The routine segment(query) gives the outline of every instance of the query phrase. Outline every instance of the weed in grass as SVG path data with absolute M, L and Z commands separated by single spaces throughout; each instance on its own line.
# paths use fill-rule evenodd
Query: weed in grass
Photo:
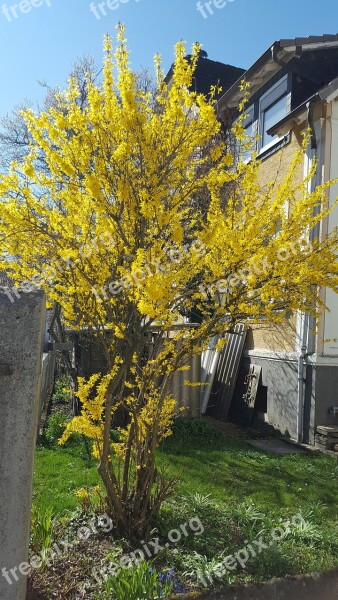
M 220 567 L 220 565 L 225 556 L 225 552 L 211 557 L 206 556 L 194 551 L 193 553 L 184 557 L 185 569 L 182 576 L 189 578 L 191 584 L 196 587 L 201 587 L 201 585 L 208 585 L 212 587 L 213 585 L 223 583 L 231 584 L 234 580 L 233 574 Z
M 190 505 L 196 508 L 209 508 L 212 503 L 212 501 L 210 498 L 210 494 L 204 495 L 198 492 L 197 492 L 189 494 Z
M 81 512 L 87 514 L 91 512 L 95 514 L 96 512 L 101 513 L 105 512 L 106 508 L 106 500 L 102 490 L 99 485 L 92 487 L 83 487 L 75 490 L 74 494 L 78 499 L 80 503 L 81 508 Z
M 265 516 L 253 503 L 249 502 L 241 502 L 237 507 L 233 508 L 231 514 L 234 520 L 242 527 L 253 527 L 260 523 L 264 522 Z
M 322 519 L 323 515 L 327 512 L 327 508 L 324 503 L 320 500 L 318 500 L 318 501 L 302 509 L 302 516 L 306 522 L 308 520 L 313 520 L 317 521 Z
M 289 534 L 293 540 L 309 544 L 315 544 L 321 541 L 322 533 L 320 529 L 316 524 L 309 521 L 302 519 L 294 525 L 292 527 Z
M 123 552 L 123 548 L 122 544 L 119 544 L 115 543 L 114 545 L 109 551 L 106 556 L 106 560 L 108 561 L 110 565 L 116 562 L 118 558 L 122 557 Z
M 332 523 L 330 527 L 325 526 L 320 528 L 321 536 L 320 541 L 322 546 L 328 554 L 330 552 L 334 556 L 338 557 L 338 527 L 337 523 Z

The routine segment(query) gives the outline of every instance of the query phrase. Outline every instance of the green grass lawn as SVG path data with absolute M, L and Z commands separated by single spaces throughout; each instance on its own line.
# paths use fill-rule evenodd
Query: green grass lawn
M 250 562 L 246 568 L 215 582 L 219 585 L 236 581 L 261 581 L 276 576 L 328 569 L 338 565 L 338 530 L 337 526 L 338 506 L 338 464 L 336 460 L 325 455 L 303 454 L 276 456 L 253 449 L 244 441 L 228 438 L 202 421 L 178 419 L 173 436 L 165 440 L 158 452 L 158 465 L 167 469 L 169 474 L 178 479 L 175 496 L 163 506 L 157 526 L 161 539 L 165 539 L 169 531 L 195 515 L 199 517 L 205 530 L 202 536 L 185 538 L 178 546 L 164 551 L 155 559 L 159 567 L 175 565 L 178 574 L 190 589 L 195 585 L 192 574 L 198 569 L 205 573 L 212 571 L 213 566 L 223 556 L 234 553 L 246 543 L 260 535 L 267 537 L 272 528 L 301 512 L 307 524 Z M 71 446 L 60 448 L 56 446 L 37 448 L 33 503 L 37 509 L 53 508 L 54 513 L 60 514 L 80 507 L 74 492 L 77 488 L 94 486 L 100 482 L 95 462 L 89 459 L 84 446 L 78 442 Z
M 324 455 L 306 455 L 300 454 L 277 456 L 253 449 L 245 442 L 220 436 L 217 431 L 215 436 L 203 441 L 203 437 L 197 440 L 183 436 L 179 439 L 171 438 L 165 442 L 159 454 L 159 463 L 168 466 L 172 475 L 179 475 L 180 479 L 177 490 L 182 494 L 193 492 L 210 495 L 215 500 L 235 504 L 244 500 L 251 501 L 262 508 L 280 511 L 285 508 L 298 509 L 320 501 L 331 507 L 333 518 L 338 516 L 338 462 Z
M 305 455 L 301 454 L 276 456 L 253 449 L 245 442 L 231 438 L 227 438 L 203 424 L 199 432 L 194 425 L 189 432 L 178 430 L 174 436 L 164 441 L 158 453 L 158 464 L 166 467 L 171 475 L 178 477 L 177 494 L 182 496 L 192 493 L 209 494 L 212 499 L 231 504 L 245 501 L 251 501 L 258 506 L 265 509 L 283 512 L 284 508 L 304 508 L 319 501 L 330 507 L 332 518 L 338 518 L 338 462 L 330 457 L 322 455 Z M 63 448 L 55 446 L 50 448 L 38 447 L 36 454 L 33 502 L 40 507 L 53 507 L 56 513 L 73 509 L 79 504 L 73 492 L 80 487 L 92 486 L 100 482 L 94 459 L 90 460 L 83 445 L 74 445 Z
M 33 505 L 40 509 L 52 508 L 55 514 L 60 514 L 66 510 L 73 510 L 79 506 L 79 502 L 73 492 L 82 487 L 93 486 L 99 483 L 99 478 L 95 462 L 88 460 L 84 447 L 75 445 L 64 448 L 58 447 L 47 448 L 43 447 L 38 447 L 36 452 L 33 494 Z

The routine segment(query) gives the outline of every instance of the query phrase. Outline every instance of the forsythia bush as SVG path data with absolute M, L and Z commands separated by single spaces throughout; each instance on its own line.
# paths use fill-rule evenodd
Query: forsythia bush
M 172 482 L 156 469 L 155 452 L 161 440 L 169 434 L 177 410 L 170 383 L 173 371 L 184 368 L 188 355 L 201 352 L 211 336 L 231 330 L 237 323 L 256 324 L 263 316 L 272 322 L 282 322 L 289 311 L 302 310 L 317 315 L 320 305 L 317 290 L 322 285 L 337 290 L 336 232 L 324 240 L 316 238 L 309 242 L 309 234 L 327 214 L 324 185 L 310 193 L 308 184 L 316 168 L 301 182 L 297 176 L 309 139 L 295 156 L 286 179 L 260 189 L 258 161 L 236 161 L 215 113 L 215 89 L 211 89 L 209 97 L 190 91 L 199 52 L 197 45 L 187 61 L 183 43 L 177 45 L 172 80 L 167 82 L 156 57 L 157 93 L 155 97 L 141 86 L 130 67 L 124 29 L 120 26 L 115 52 L 108 36 L 105 41 L 105 59 L 102 85 L 88 79 L 86 102 L 79 104 L 80 91 L 73 79 L 65 92 L 58 94 L 53 107 L 37 115 L 27 110 L 24 117 L 33 139 L 29 155 L 20 163 L 14 161 L 8 173 L 0 176 L 0 267 L 9 270 L 14 281 L 26 291 L 33 286 L 44 288 L 49 302 L 61 305 L 64 322 L 75 331 L 90 333 L 101 345 L 109 367 L 106 374 L 97 373 L 87 381 L 80 379 L 77 393 L 83 410 L 67 427 L 61 443 L 74 431 L 93 439 L 93 449 L 106 490 L 109 509 L 121 534 L 145 534 L 163 501 L 172 490 Z M 118 442 L 111 437 L 112 419 L 121 406 L 128 412 L 128 426 L 120 430 Z M 184 315 L 195 315 L 196 326 L 185 330 L 172 328 Z M 246 147 L 241 117 L 231 134 Z M 248 88 L 243 84 L 242 116 Z

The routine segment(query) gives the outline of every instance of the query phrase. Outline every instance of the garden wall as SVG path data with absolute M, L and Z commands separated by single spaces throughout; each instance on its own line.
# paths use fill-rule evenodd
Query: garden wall
M 310 575 L 275 579 L 270 582 L 258 585 L 250 585 L 232 586 L 225 590 L 185 596 L 175 596 L 183 600 L 279 600 L 337 600 L 338 596 L 338 569 L 333 570 L 325 573 L 315 573 Z
M 7 295 L 0 291 L 0 596 L 1 600 L 24 600 L 26 595 L 26 582 L 29 541 L 34 456 L 38 423 L 42 361 L 43 343 L 45 328 L 45 300 L 42 292 L 26 293 L 11 303 Z M 8 572 L 11 573 L 12 584 L 9 581 Z

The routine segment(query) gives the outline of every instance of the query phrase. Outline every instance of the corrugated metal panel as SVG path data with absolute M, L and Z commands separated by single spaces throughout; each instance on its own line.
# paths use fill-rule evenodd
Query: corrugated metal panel
M 220 353 L 208 405 L 207 414 L 224 421 L 227 419 L 228 414 L 235 386 L 246 338 L 247 330 L 245 326 L 240 324 L 235 326 L 235 333 L 227 335 L 227 343 Z
M 184 408 L 183 416 L 192 417 L 196 417 L 200 416 L 200 386 L 191 387 L 184 382 L 195 383 L 199 383 L 201 380 L 201 359 L 200 355 L 193 355 L 187 363 L 187 366 L 189 366 L 189 370 L 177 371 L 172 375 L 171 382 L 169 390 L 176 400 L 180 408 Z
M 202 384 L 201 391 L 201 413 L 204 415 L 207 409 L 210 396 L 215 375 L 220 352 L 215 350 L 215 347 L 218 341 L 220 336 L 217 335 L 210 339 L 208 346 L 208 349 L 203 352 L 201 358 L 201 380 Z

